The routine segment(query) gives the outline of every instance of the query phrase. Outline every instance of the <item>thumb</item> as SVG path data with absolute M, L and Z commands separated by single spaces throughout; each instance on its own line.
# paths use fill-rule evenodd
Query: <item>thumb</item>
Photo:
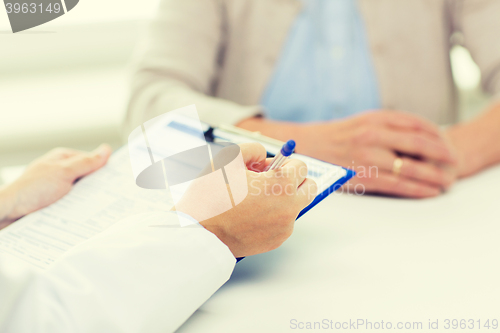
M 259 143 L 246 143 L 238 145 L 241 150 L 244 161 L 247 168 L 252 171 L 256 171 L 260 172 L 264 170 L 266 163 L 267 152 L 263 145 Z
M 96 149 L 92 152 L 88 153 L 82 153 L 67 159 L 66 163 L 67 163 L 72 178 L 77 179 L 93 172 L 105 165 L 108 160 L 110 155 L 112 151 L 110 146 L 106 144 L 102 144 Z

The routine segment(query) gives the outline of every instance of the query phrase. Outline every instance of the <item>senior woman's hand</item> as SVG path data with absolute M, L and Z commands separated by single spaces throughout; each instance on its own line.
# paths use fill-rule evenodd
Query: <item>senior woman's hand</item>
M 20 178 L 0 190 L 0 228 L 4 227 L 23 216 L 54 203 L 68 193 L 76 180 L 95 171 L 105 165 L 111 153 L 111 148 L 107 145 L 102 145 L 92 152 L 85 152 L 64 148 L 57 148 L 44 155 L 30 164 Z
M 352 191 L 352 186 L 361 185 L 356 188 L 356 192 L 380 193 L 415 198 L 433 197 L 438 195 L 455 181 L 457 170 L 456 166 L 457 160 L 455 151 L 436 125 L 420 117 L 408 113 L 392 111 L 378 111 L 365 113 L 342 120 L 320 123 L 296 124 L 270 121 L 256 118 L 243 121 L 239 126 L 254 131 L 258 130 L 264 134 L 283 140 L 294 138 L 297 143 L 297 152 L 329 162 L 353 169 L 357 172 L 357 176 L 349 182 Z

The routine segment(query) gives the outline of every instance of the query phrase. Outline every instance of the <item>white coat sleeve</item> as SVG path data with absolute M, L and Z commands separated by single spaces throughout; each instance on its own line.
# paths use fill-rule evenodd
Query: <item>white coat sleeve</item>
M 75 247 L 44 271 L 29 269 L 10 269 L 13 258 L 0 253 L 0 332 L 135 332 L 170 332 L 175 330 L 229 279 L 236 261 L 229 249 L 214 235 L 198 224 L 181 228 L 176 213 L 149 213 L 132 217 L 116 224 L 101 234 Z

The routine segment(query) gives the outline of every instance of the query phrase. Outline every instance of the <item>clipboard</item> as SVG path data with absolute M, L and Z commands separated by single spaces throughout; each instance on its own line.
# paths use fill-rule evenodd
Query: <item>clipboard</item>
M 298 219 L 331 194 L 336 191 L 356 175 L 355 171 L 307 156 L 294 153 L 290 157 L 301 160 L 308 165 L 309 172 L 308 177 L 314 179 L 318 185 L 319 193 L 313 201 L 305 208 L 300 212 L 297 218 Z M 263 135 L 259 132 L 253 132 L 224 124 L 217 127 L 210 126 L 209 124 L 201 122 L 204 135 L 204 139 L 208 142 L 230 142 L 238 144 L 243 143 L 257 142 L 263 145 L 267 152 L 267 157 L 274 157 L 276 153 L 280 150 L 284 142 Z M 173 120 L 167 125 L 185 133 L 191 133 L 197 135 L 197 130 L 191 128 L 184 123 L 177 122 Z

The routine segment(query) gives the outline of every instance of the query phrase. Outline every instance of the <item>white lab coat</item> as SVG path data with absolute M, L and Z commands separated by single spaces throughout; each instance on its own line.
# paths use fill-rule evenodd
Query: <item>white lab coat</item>
M 0 332 L 18 333 L 31 332 L 69 333 L 74 332 L 163 332 L 170 332 L 175 330 L 220 287 L 229 279 L 236 261 L 229 249 L 214 235 L 198 224 L 188 227 L 180 227 L 176 213 L 149 213 L 132 217 L 117 223 L 99 235 L 75 247 L 45 270 L 36 269 L 8 254 L 0 253 Z M 182 217 L 183 225 L 191 223 L 188 218 Z

